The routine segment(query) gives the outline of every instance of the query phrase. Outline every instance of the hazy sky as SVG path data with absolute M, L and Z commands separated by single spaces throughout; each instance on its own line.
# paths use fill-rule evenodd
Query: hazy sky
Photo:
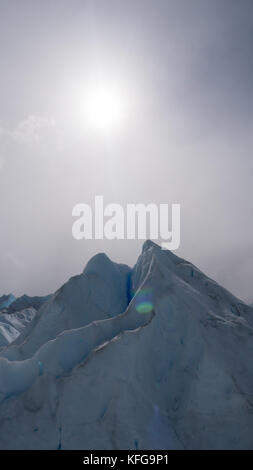
M 105 251 L 112 259 L 133 265 L 140 250 L 142 241 L 75 241 L 72 237 L 72 208 L 78 201 L 93 204 L 95 195 L 103 195 L 106 203 L 181 203 L 181 248 L 175 253 L 188 259 L 245 301 L 253 301 L 253 191 L 252 187 L 253 171 L 253 0 L 0 0 L 0 294 L 7 293 L 38 295 L 52 292 L 72 275 L 81 271 L 90 257 L 98 251 Z M 98 79 L 106 85 L 120 89 L 125 103 L 125 119 L 108 134 L 89 128 L 85 119 L 85 95 Z

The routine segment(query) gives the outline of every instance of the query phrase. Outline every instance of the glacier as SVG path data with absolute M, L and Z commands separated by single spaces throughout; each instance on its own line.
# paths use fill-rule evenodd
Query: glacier
M 31 307 L 37 310 L 45 303 L 51 298 L 52 294 L 49 295 L 38 297 L 39 296 L 31 297 L 27 295 L 20 296 L 22 297 L 14 298 L 13 300 L 8 306 L 8 313 L 14 313 L 14 312 L 23 310 Z
M 37 312 L 33 307 L 25 309 L 16 312 L 12 314 L 8 314 L 6 310 L 0 311 L 0 349 L 5 346 L 11 343 L 19 336 L 21 332 L 35 316 Z
M 91 259 L 81 274 L 73 277 L 36 307 L 20 302 L 16 307 L 25 309 L 11 313 L 0 311 L 0 330 L 5 327 L 5 342 L 0 343 L 0 449 L 253 449 L 253 308 L 243 302 L 207 276 L 192 264 L 150 241 L 146 241 L 134 268 L 112 262 L 103 252 Z
M 12 293 L 7 295 L 3 295 L 0 299 L 0 349 L 5 346 L 13 342 L 19 336 L 22 331 L 34 317 L 40 307 L 50 299 L 52 295 L 40 297 L 31 297 L 26 295 L 16 298 Z
M 4 295 L 0 297 L 0 310 L 7 308 L 16 300 L 15 296 L 12 294 L 7 294 L 9 295 Z

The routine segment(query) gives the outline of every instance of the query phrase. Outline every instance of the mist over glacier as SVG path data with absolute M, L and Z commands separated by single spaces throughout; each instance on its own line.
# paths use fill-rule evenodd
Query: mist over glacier
M 73 277 L 52 295 L 41 299 L 23 297 L 12 302 L 0 315 L 14 327 L 13 321 L 27 322 L 6 344 L 0 343 L 0 449 L 251 449 L 253 445 L 253 369 L 252 358 L 253 309 L 227 291 L 189 262 L 147 240 L 133 269 L 113 262 L 102 252 L 91 259 L 81 274 Z

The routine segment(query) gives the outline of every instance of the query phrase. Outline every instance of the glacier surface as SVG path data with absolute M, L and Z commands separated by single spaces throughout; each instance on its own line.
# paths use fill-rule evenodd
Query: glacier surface
M 12 294 L 7 294 L 9 295 L 4 295 L 0 297 L 0 310 L 7 308 L 16 300 L 15 296 Z
M 82 273 L 72 278 L 42 304 L 15 338 L 11 328 L 18 329 L 19 314 L 0 314 L 0 333 L 2 320 L 7 321 L 6 316 L 16 315 L 8 324 L 6 336 L 11 335 L 12 344 L 2 346 L 0 353 L 0 449 L 253 449 L 253 308 L 245 304 L 208 277 L 192 264 L 147 240 L 133 269 L 113 262 L 103 253 L 91 259 Z

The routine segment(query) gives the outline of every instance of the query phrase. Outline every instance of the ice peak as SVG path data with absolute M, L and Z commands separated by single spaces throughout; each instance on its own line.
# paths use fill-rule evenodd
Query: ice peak
M 105 253 L 101 252 L 92 257 L 88 262 L 83 272 L 85 273 L 93 271 L 101 271 L 106 270 L 111 267 L 114 263 L 110 259 Z
M 149 240 L 146 240 L 143 244 L 142 249 L 142 253 L 143 253 L 151 248 L 154 248 L 155 247 L 160 249 L 160 246 L 152 241 L 148 239 Z
M 12 302 L 13 302 L 17 299 L 16 298 L 11 292 L 10 294 L 4 295 L 0 297 L 0 308 L 6 308 L 10 306 Z

